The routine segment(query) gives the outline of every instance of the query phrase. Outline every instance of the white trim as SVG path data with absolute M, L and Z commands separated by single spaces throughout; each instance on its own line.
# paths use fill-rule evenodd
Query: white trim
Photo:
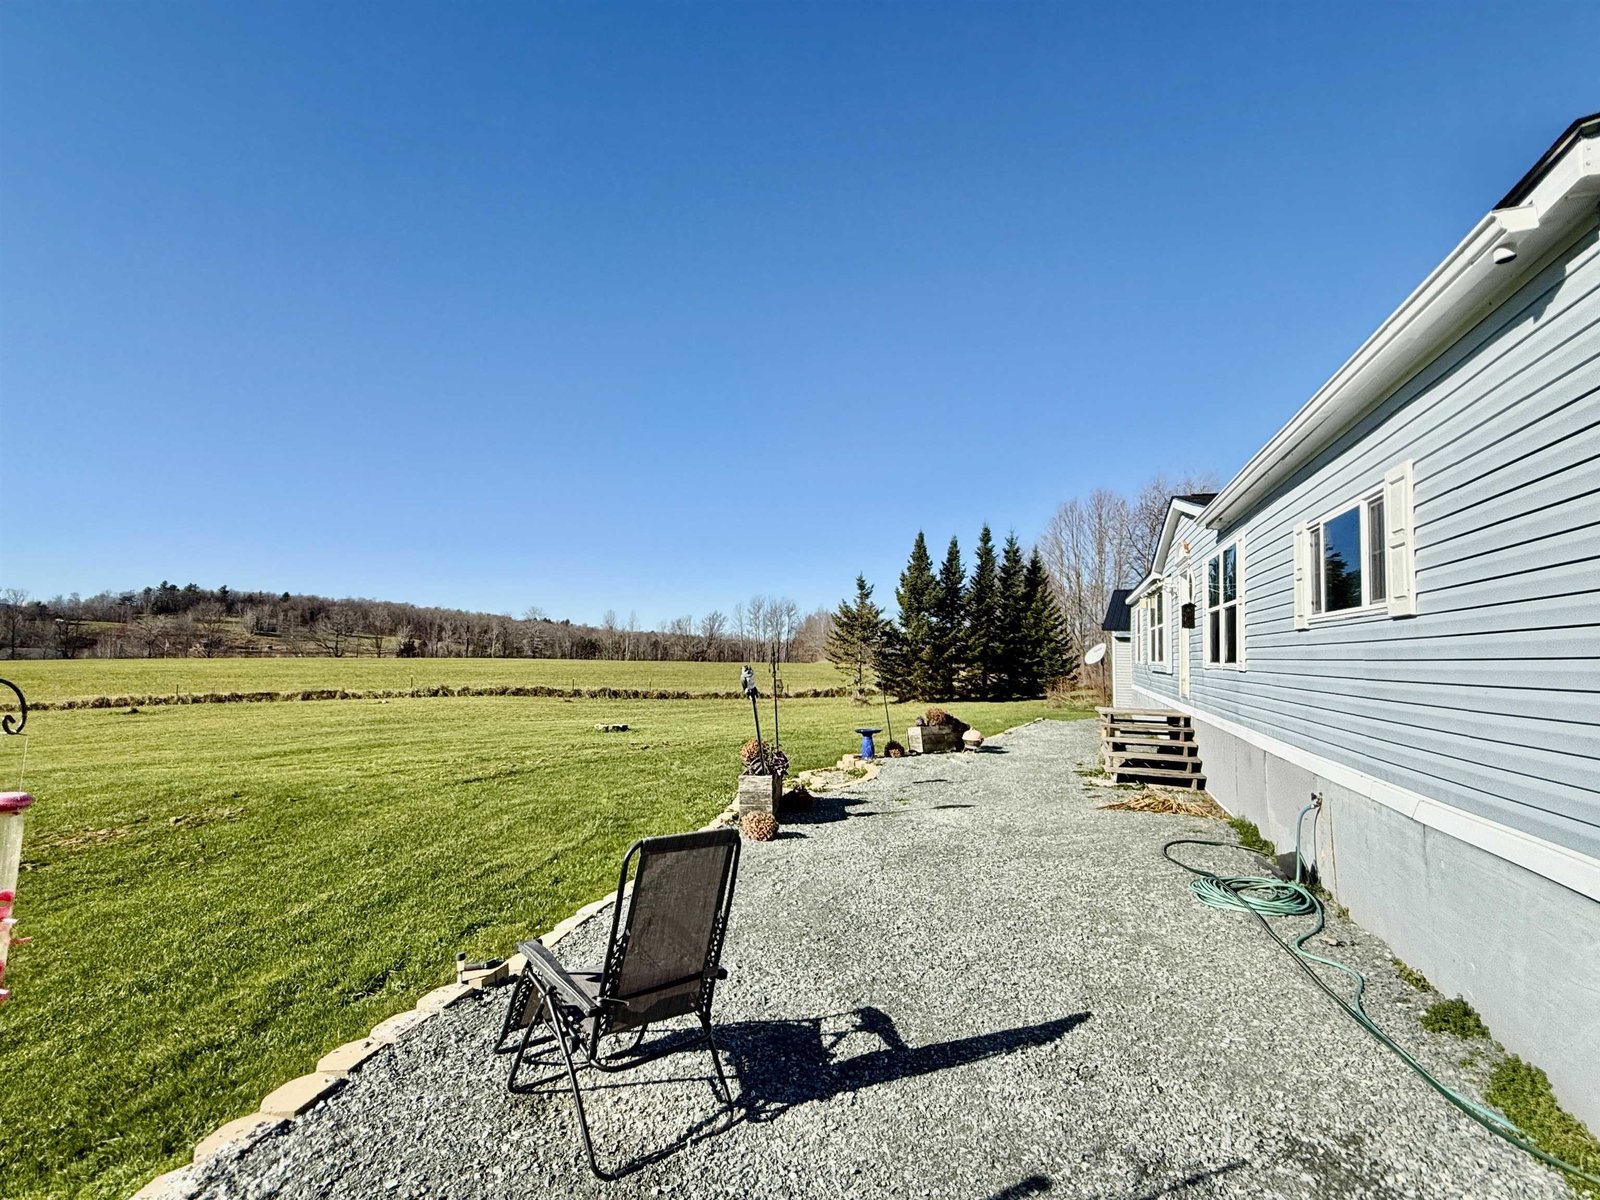
M 1155 673 L 1172 674 L 1171 656 L 1172 652 L 1171 598 L 1165 577 L 1157 579 L 1157 585 L 1143 601 L 1148 611 L 1147 624 L 1147 647 L 1159 650 L 1159 658 L 1147 653 L 1147 661 Z M 1153 602 L 1158 599 L 1160 604 L 1160 621 L 1156 620 L 1155 606 Z
M 1526 281 L 1545 255 L 1557 249 L 1581 222 L 1593 219 L 1595 197 L 1600 194 L 1600 139 L 1589 130 L 1548 166 L 1521 206 L 1488 213 L 1369 338 L 1208 504 L 1203 522 L 1219 529 L 1239 519 L 1363 414 L 1403 384 Z M 1493 263 L 1493 250 L 1512 245 L 1518 257 L 1508 264 Z
M 1131 607 L 1144 598 L 1149 588 L 1159 577 L 1153 573 L 1145 576 L 1130 592 L 1125 602 Z
M 1312 575 L 1310 566 L 1309 523 L 1299 522 L 1293 532 L 1293 576 L 1292 583 L 1294 607 L 1294 629 L 1300 631 L 1309 628 L 1310 610 L 1310 580 Z
M 1219 542 L 1201 558 L 1200 589 L 1202 601 L 1196 608 L 1202 629 L 1202 666 L 1204 670 L 1242 671 L 1246 669 L 1243 650 L 1245 641 L 1244 608 L 1243 548 L 1245 535 L 1242 531 L 1236 538 Z M 1233 647 L 1235 662 L 1212 661 L 1209 628 L 1211 611 L 1220 612 L 1229 607 L 1235 608 L 1235 643 Z M 1230 547 L 1235 551 L 1235 597 L 1233 601 L 1220 600 L 1222 588 L 1222 557 Z M 1210 603 L 1209 567 L 1212 560 L 1219 562 L 1219 603 L 1213 608 Z
M 1417 611 L 1414 552 L 1414 463 L 1409 459 L 1396 465 L 1386 473 L 1383 487 L 1385 528 L 1383 532 L 1386 581 L 1386 611 L 1392 617 L 1413 617 Z
M 1135 683 L 1134 690 L 1153 702 L 1187 714 L 1317 776 L 1411 818 L 1424 825 L 1522 867 L 1594 900 L 1600 901 L 1600 860 L 1470 813 L 1423 794 L 1382 780 L 1366 773 L 1142 687 Z
M 1182 517 L 1186 516 L 1198 519 L 1204 511 L 1203 505 L 1174 496 L 1169 501 L 1157 547 L 1149 568 L 1150 573 L 1145 582 L 1166 573 L 1166 563 L 1177 526 Z
M 1373 580 L 1371 565 L 1372 554 L 1370 505 L 1375 501 L 1386 501 L 1389 489 L 1381 481 L 1372 488 L 1309 523 L 1309 528 L 1319 531 L 1317 541 L 1321 562 L 1311 561 L 1312 577 L 1318 594 L 1314 594 L 1309 620 L 1312 625 L 1354 617 L 1388 612 L 1387 599 L 1370 600 Z M 1358 553 L 1362 604 L 1330 611 L 1327 606 L 1327 524 L 1338 518 L 1353 512 L 1357 514 L 1359 549 Z M 1386 556 L 1385 584 L 1387 597 L 1387 560 Z

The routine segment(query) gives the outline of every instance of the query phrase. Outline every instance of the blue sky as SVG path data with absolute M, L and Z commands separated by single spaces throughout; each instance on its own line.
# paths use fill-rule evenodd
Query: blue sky
M 1102 485 L 1131 489 L 1156 469 L 1234 471 L 1327 377 L 1575 117 L 1600 108 L 1600 5 L 1110 5 L 60 4 L 7 0 L 0 15 L 0 583 L 43 595 L 177 580 L 596 618 L 609 607 L 648 623 L 770 592 L 831 606 L 864 570 L 886 597 L 917 529 L 970 546 L 983 520 L 1031 539 L 1060 501 Z

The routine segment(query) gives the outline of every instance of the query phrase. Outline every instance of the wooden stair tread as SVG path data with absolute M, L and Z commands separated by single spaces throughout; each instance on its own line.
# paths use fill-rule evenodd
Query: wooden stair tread
M 1131 738 L 1146 740 L 1159 740 L 1191 742 L 1196 740 L 1192 729 L 1176 727 L 1156 727 L 1118 725 L 1101 728 L 1102 740 L 1127 740 Z
M 1139 764 L 1147 764 L 1153 769 L 1169 769 L 1192 774 L 1202 769 L 1199 758 L 1172 756 L 1154 757 L 1146 755 L 1126 755 L 1124 756 L 1113 756 L 1103 761 L 1109 764 L 1115 764 L 1115 769 L 1137 769 Z
M 1112 772 L 1115 782 L 1153 782 L 1170 781 L 1176 784 L 1204 788 L 1205 778 L 1203 774 L 1152 768 L 1141 768 L 1125 767 Z

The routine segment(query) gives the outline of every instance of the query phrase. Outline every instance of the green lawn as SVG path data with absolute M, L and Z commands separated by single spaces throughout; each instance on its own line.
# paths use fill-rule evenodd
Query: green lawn
M 740 664 L 730 663 L 532 659 L 401 659 L 306 657 L 286 658 L 16 660 L 0 662 L 0 674 L 21 686 L 30 703 L 89 697 L 184 693 L 219 693 L 341 688 L 353 691 L 393 690 L 440 685 L 484 687 L 505 685 L 666 690 L 702 693 L 737 692 Z M 845 687 L 846 677 L 829 662 L 785 664 L 781 675 L 789 692 Z M 764 691 L 771 685 L 765 667 L 757 671 Z M 0 701 L 12 700 L 9 692 L 0 692 Z
M 451 978 L 454 952 L 495 957 L 611 888 L 622 851 L 637 837 L 703 825 L 729 798 L 750 711 L 741 702 L 466 698 L 43 712 L 30 718 L 26 785 L 33 794 L 17 916 L 32 941 L 13 958 L 14 999 L 0 1010 L 0 1158 L 6 1198 L 125 1195 L 149 1177 L 184 1161 L 193 1142 L 226 1120 L 253 1110 L 270 1088 L 310 1069 L 318 1057 Z M 798 768 L 822 764 L 853 748 L 851 729 L 874 715 L 843 700 L 793 700 L 783 707 L 783 740 Z M 956 713 L 990 733 L 1040 715 L 1078 716 L 1037 703 L 954 705 Z M 21 760 L 20 738 L 0 739 L 0 786 L 13 786 Z M 39 677 L 92 664 L 22 664 Z M 630 734 L 597 734 L 594 723 L 628 721 Z M 173 666 L 227 672 L 239 665 L 184 662 Z M 365 661 L 351 667 L 403 671 L 412 665 Z M 915 714 L 910 705 L 895 708 L 897 729 Z M 570 670 L 587 664 L 539 664 L 536 670 Z M 299 664 L 250 664 L 267 672 Z M 345 664 L 307 660 L 325 671 Z

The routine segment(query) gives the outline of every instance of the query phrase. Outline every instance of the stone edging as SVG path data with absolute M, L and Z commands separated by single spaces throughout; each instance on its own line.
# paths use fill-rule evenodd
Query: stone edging
M 257 1112 L 229 1121 L 199 1141 L 193 1149 L 192 1163 L 157 1176 L 138 1190 L 130 1200 L 182 1200 L 189 1196 L 193 1170 L 228 1147 L 243 1149 L 278 1131 L 344 1086 L 354 1072 L 422 1024 L 474 992 L 504 982 L 525 968 L 525 957 L 516 952 L 492 970 L 474 973 L 459 982 L 439 987 L 423 995 L 411 1009 L 384 1019 L 365 1036 L 340 1046 L 322 1056 L 312 1072 L 282 1084 L 264 1098 Z M 550 949 L 580 926 L 613 904 L 614 893 L 581 907 L 539 938 Z M 863 763 L 848 754 L 836 767 L 798 773 L 797 782 L 837 773 L 849 765 L 865 765 L 866 773 L 857 782 L 868 782 L 880 773 L 882 762 Z M 738 811 L 736 803 L 703 827 L 708 831 L 737 823 Z
M 526 967 L 525 957 L 516 952 L 494 969 L 469 976 L 466 981 L 445 985 L 422 995 L 413 1008 L 394 1015 L 377 1024 L 367 1035 L 333 1049 L 319 1059 L 314 1070 L 274 1089 L 262 1100 L 259 1111 L 226 1123 L 195 1144 L 191 1163 L 155 1177 L 134 1193 L 130 1200 L 186 1200 L 190 1196 L 194 1170 L 228 1147 L 243 1150 L 278 1131 L 344 1086 L 354 1072 L 430 1019 L 472 993 L 506 981 Z M 539 938 L 546 947 L 554 948 L 562 939 L 615 902 L 614 893 L 579 908 Z M 725 826 L 727 814 L 723 813 L 703 828 L 709 830 Z
M 264 1098 L 257 1112 L 225 1123 L 195 1144 L 191 1163 L 155 1177 L 138 1190 L 129 1200 L 185 1200 L 190 1194 L 193 1171 L 226 1148 L 244 1149 L 287 1127 L 289 1123 L 344 1086 L 355 1071 L 433 1017 L 474 992 L 504 982 L 524 969 L 527 960 L 516 952 L 492 970 L 468 974 L 463 980 L 424 993 L 413 1008 L 384 1019 L 365 1036 L 337 1047 L 321 1057 L 312 1072 L 282 1084 Z M 546 947 L 554 948 L 561 940 L 614 903 L 614 893 L 579 908 L 539 938 Z M 837 767 L 799 773 L 797 782 L 827 774 L 837 774 L 848 765 L 866 765 L 866 774 L 856 781 L 869 782 L 881 771 L 882 762 L 863 763 L 848 754 Z M 711 830 L 738 823 L 737 802 L 701 828 Z

